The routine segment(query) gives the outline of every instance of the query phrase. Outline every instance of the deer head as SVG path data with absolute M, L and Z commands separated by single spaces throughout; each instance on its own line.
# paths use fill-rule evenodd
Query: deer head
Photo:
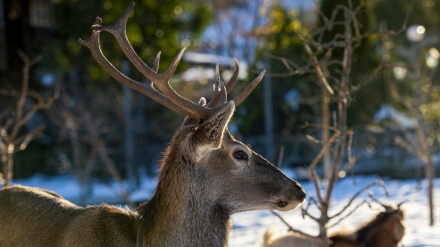
M 366 247 L 397 247 L 399 243 L 403 237 L 405 233 L 405 228 L 404 215 L 403 210 L 399 207 L 407 201 L 404 201 L 400 203 L 395 207 L 385 204 L 370 195 L 370 197 L 384 208 L 384 211 L 381 212 L 372 220 L 359 229 L 357 232 L 356 240 L 365 244 Z
M 170 86 L 169 81 L 182 57 L 184 49 L 180 51 L 168 68 L 162 73 L 158 72 L 160 53 L 156 57 L 153 67 L 147 66 L 134 51 L 126 36 L 126 21 L 135 4 L 131 4 L 125 11 L 117 23 L 112 26 L 102 25 L 102 21 L 98 16 L 92 28 L 94 32 L 88 41 L 79 40 L 82 44 L 88 47 L 96 61 L 117 81 L 149 97 L 158 103 L 186 117 L 180 129 L 176 131 L 172 141 L 164 155 L 161 166 L 157 188 L 154 197 L 139 210 L 146 223 L 141 227 L 145 233 L 143 237 L 148 246 L 163 246 L 177 244 L 181 246 L 224 246 L 226 239 L 227 226 L 230 214 L 249 210 L 266 209 L 290 210 L 296 207 L 304 201 L 305 193 L 300 185 L 286 176 L 277 168 L 258 154 L 232 136 L 227 127 L 235 109 L 251 92 L 258 84 L 264 76 L 264 71 L 255 79 L 234 100 L 228 100 L 228 94 L 235 85 L 239 71 L 239 65 L 236 59 L 233 75 L 226 84 L 220 79 L 218 64 L 216 68 L 216 78 L 210 100 L 201 97 L 198 103 L 189 100 L 178 93 Z M 101 51 L 99 40 L 101 31 L 109 32 L 114 35 L 122 50 L 134 66 L 149 80 L 145 83 L 139 82 L 125 76 L 108 61 Z M 208 231 L 202 240 L 200 236 L 205 231 Z M 219 244 L 214 239 L 222 239 L 223 243 Z M 183 221 L 190 218 L 194 222 Z

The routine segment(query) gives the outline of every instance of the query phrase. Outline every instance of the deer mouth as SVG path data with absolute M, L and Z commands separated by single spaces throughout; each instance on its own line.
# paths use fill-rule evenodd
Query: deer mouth
M 297 186 L 297 191 L 292 192 L 294 193 L 288 193 L 291 195 L 276 197 L 274 201 L 271 202 L 275 204 L 275 209 L 281 211 L 288 211 L 296 208 L 301 205 L 304 201 L 306 197 L 306 194 L 302 187 Z
M 285 208 L 289 203 L 285 201 L 282 200 L 278 200 L 277 205 L 278 208 Z
M 280 199 L 275 202 L 275 207 L 274 209 L 281 211 L 288 211 L 294 209 L 299 206 L 303 202 L 293 201 L 289 201 Z

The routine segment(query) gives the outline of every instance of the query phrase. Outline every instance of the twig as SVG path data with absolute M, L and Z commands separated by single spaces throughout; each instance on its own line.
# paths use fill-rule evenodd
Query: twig
M 368 200 L 364 199 L 366 200 L 364 200 L 360 203 L 355 206 L 349 213 L 340 218 L 334 223 L 331 225 L 327 227 L 330 228 L 331 228 L 337 225 L 344 220 L 354 213 L 359 207 L 366 203 L 368 203 Z
M 316 217 L 310 214 L 306 209 L 302 209 L 302 214 L 304 219 L 304 216 L 308 216 L 310 219 L 314 220 L 314 221 L 319 223 L 319 218 Z
M 327 80 L 325 74 L 324 74 L 318 59 L 315 54 L 314 55 L 310 47 L 307 43 L 304 43 L 304 46 L 305 50 L 309 56 L 314 66 L 318 78 L 322 84 L 332 96 L 334 93 L 333 89 L 332 89 Z
M 320 205 L 314 198 L 314 197 L 311 196 L 309 199 L 309 201 L 306 208 L 301 208 L 302 215 L 303 219 L 306 215 L 307 216 L 313 220 L 317 222 L 319 222 L 319 219 L 312 215 L 308 212 L 309 208 L 314 205 L 315 206 L 320 210 L 321 210 Z
M 353 178 L 354 176 L 353 167 L 355 163 L 356 159 L 352 156 L 352 152 L 353 136 L 353 131 L 349 131 L 348 133 L 349 139 L 347 146 L 347 150 L 348 160 L 349 169 L 351 169 L 352 175 Z
M 311 123 L 307 123 L 303 125 L 300 127 L 304 129 L 313 127 L 314 128 L 320 129 L 322 128 L 322 124 Z M 330 126 L 328 126 L 328 129 L 334 131 L 334 132 L 338 132 L 339 131 L 336 127 Z
M 320 152 L 314 159 L 310 165 L 309 168 L 311 179 L 313 181 L 317 195 L 319 203 L 322 204 L 324 203 L 319 185 L 320 184 L 318 175 L 316 173 L 315 169 L 317 165 L 324 155 L 325 153 L 330 147 L 336 139 L 340 136 L 340 132 L 336 132 L 332 136 L 327 143 L 325 143 Z
M 379 180 L 376 180 L 364 187 L 352 196 L 352 197 L 349 201 L 344 208 L 342 208 L 339 212 L 334 215 L 329 217 L 329 219 L 331 219 L 340 216 L 353 202 L 358 196 L 366 190 L 378 184 L 381 185 L 385 192 L 386 196 L 389 196 L 389 194 L 384 184 L 383 180 L 377 179 Z
M 277 167 L 280 168 L 281 168 L 283 161 L 284 155 L 284 151 L 285 149 L 283 145 L 279 147 L 281 148 L 280 149 L 277 163 Z
M 368 194 L 372 201 L 376 202 L 377 203 L 386 209 L 389 209 L 390 207 L 390 205 L 385 204 L 381 202 L 370 192 L 369 194 Z
M 315 236 L 313 236 L 309 234 L 303 232 L 299 230 L 293 228 L 288 222 L 284 220 L 284 218 L 277 213 L 273 211 L 271 211 L 271 213 L 278 217 L 288 228 L 288 231 L 291 231 L 308 237 L 315 238 L 317 237 Z

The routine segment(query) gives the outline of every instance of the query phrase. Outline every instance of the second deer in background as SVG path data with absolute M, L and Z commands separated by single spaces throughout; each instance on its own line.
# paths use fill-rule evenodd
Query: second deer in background
M 376 215 L 373 219 L 352 233 L 346 233 L 334 234 L 333 236 L 329 237 L 330 247 L 397 247 L 405 233 L 405 229 L 404 216 L 399 204 L 396 208 L 382 204 L 385 210 Z M 271 228 L 266 231 L 263 241 L 263 247 L 319 247 L 323 246 L 320 238 L 302 235 L 298 233 L 290 232 L 280 237 L 276 238 L 274 237 L 275 231 Z

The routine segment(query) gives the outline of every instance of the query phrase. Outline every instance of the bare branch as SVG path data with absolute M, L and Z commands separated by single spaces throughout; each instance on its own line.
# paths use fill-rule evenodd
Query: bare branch
M 317 76 L 320 81 L 330 94 L 333 95 L 334 93 L 333 89 L 332 89 L 327 80 L 325 75 L 324 74 L 320 65 L 317 57 L 313 53 L 310 47 L 307 43 L 304 43 L 304 46 L 305 50 L 309 56 L 314 66 L 316 73 Z
M 314 197 L 309 197 L 309 201 L 306 208 L 301 208 L 302 213 L 302 217 L 307 216 L 313 220 L 317 222 L 319 222 L 319 219 L 316 217 L 312 215 L 308 212 L 310 207 L 312 206 L 316 206 L 320 211 L 321 209 L 321 208 L 320 204 L 316 201 Z
M 288 231 L 291 231 L 308 237 L 315 238 L 317 237 L 315 236 L 313 236 L 304 232 L 301 231 L 293 228 L 282 216 L 277 213 L 273 211 L 271 211 L 271 213 L 278 217 L 288 228 Z
M 310 165 L 309 168 L 311 179 L 313 181 L 317 194 L 318 200 L 320 204 L 324 203 L 321 193 L 321 190 L 319 186 L 320 182 L 320 180 L 316 172 L 315 168 L 326 152 L 337 138 L 341 135 L 340 132 L 336 132 L 332 136 L 327 143 L 326 142 L 317 156 L 316 156 Z
M 384 184 L 383 180 L 376 180 L 374 181 L 363 188 L 353 195 L 352 197 L 346 205 L 345 207 L 344 207 L 337 213 L 332 216 L 328 217 L 331 219 L 339 216 L 349 208 L 355 199 L 362 193 L 366 190 L 378 184 L 384 189 L 386 195 L 389 196 L 389 194 Z
M 284 150 L 285 150 L 284 146 L 281 146 L 280 149 L 278 157 L 277 166 L 279 168 L 281 168 L 283 162 L 284 154 Z
M 363 200 L 362 202 L 358 204 L 348 213 L 347 214 L 340 218 L 334 223 L 327 227 L 330 228 L 334 227 L 344 220 L 350 216 L 361 206 L 366 203 L 368 203 L 368 201 L 367 200 Z
M 15 152 L 17 152 L 25 150 L 28 144 L 39 135 L 41 134 L 45 127 L 44 125 L 40 125 L 37 127 L 23 136 L 19 137 L 13 141 L 14 145 L 20 147 L 17 149 L 15 149 Z

